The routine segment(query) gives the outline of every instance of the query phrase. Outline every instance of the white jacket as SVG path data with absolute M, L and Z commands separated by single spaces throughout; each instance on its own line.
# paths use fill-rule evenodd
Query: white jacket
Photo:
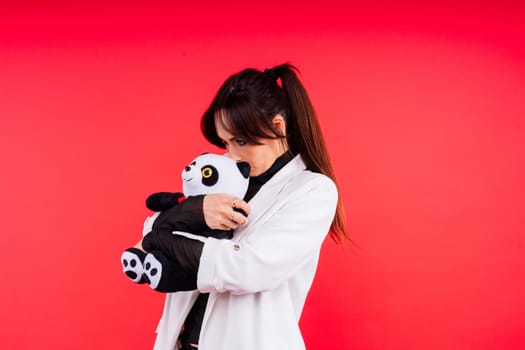
M 251 211 L 248 224 L 237 229 L 232 240 L 202 239 L 205 243 L 200 262 L 197 282 L 199 291 L 210 293 L 199 341 L 199 350 L 300 350 L 305 348 L 298 324 L 305 300 L 312 283 L 317 266 L 320 249 L 334 216 L 337 200 L 337 191 L 333 182 L 326 176 L 306 170 L 304 162 L 298 155 L 270 179 L 250 201 Z M 181 327 L 198 293 L 198 291 L 171 293 L 167 295 L 164 310 L 157 331 L 154 350 L 174 350 Z

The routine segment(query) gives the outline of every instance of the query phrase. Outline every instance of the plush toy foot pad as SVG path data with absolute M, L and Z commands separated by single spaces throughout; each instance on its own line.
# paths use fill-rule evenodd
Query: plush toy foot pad
M 196 283 L 196 278 L 192 278 L 187 273 L 177 262 L 170 260 L 160 251 L 154 251 L 147 254 L 143 262 L 144 270 L 144 274 L 151 288 L 157 291 L 166 293 L 173 292 L 194 290 L 197 288 Z
M 139 249 L 135 248 L 129 248 L 122 253 L 121 260 L 124 274 L 131 280 L 136 283 L 145 283 L 148 281 L 144 275 L 144 270 L 143 263 L 146 256 L 145 252 Z
M 163 264 L 166 260 L 163 255 L 159 252 L 152 253 L 147 254 L 144 260 L 144 272 L 145 276 L 148 281 L 151 288 L 155 290 L 161 291 L 162 288 L 158 289 L 161 283 L 163 270 Z

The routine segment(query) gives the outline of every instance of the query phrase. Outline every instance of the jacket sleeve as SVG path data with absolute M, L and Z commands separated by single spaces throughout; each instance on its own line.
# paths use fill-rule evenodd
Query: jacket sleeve
M 327 234 L 334 216 L 337 202 L 337 190 L 333 182 L 328 178 L 318 174 L 313 180 L 284 191 L 290 192 L 263 218 L 252 228 L 247 228 L 244 239 L 239 242 L 209 238 L 204 245 L 199 265 L 197 285 L 200 292 L 223 292 L 228 291 L 235 294 L 244 294 L 264 291 L 273 289 L 287 280 L 319 253 L 323 241 Z

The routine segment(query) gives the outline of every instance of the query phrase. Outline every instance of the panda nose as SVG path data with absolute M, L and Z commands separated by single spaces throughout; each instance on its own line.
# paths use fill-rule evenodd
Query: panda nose
M 191 170 L 190 166 L 186 166 L 185 169 L 186 172 L 189 172 Z

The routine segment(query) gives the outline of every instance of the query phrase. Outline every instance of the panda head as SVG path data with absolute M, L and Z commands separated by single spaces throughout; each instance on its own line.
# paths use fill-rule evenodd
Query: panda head
M 216 193 L 227 193 L 239 198 L 243 198 L 248 188 L 250 165 L 245 162 L 236 162 L 230 158 L 215 154 L 207 153 L 199 156 L 183 169 L 182 174 L 183 193 L 186 197 Z

